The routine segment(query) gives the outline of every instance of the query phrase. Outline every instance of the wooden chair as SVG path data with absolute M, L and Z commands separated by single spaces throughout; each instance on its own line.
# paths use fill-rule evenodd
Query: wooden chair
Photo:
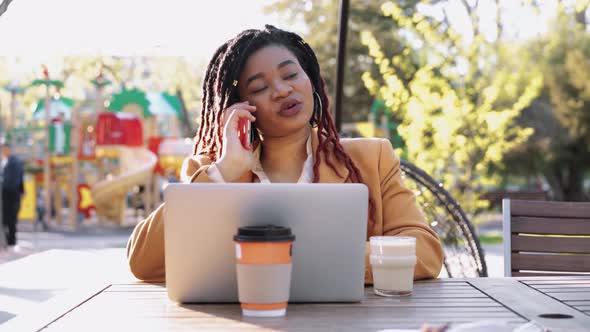
M 590 274 L 590 203 L 528 201 L 504 199 L 502 203 L 503 217 L 504 256 L 505 276 L 530 276 Z
M 415 192 L 418 203 L 426 215 L 431 227 L 439 237 L 443 245 L 445 270 L 441 276 L 455 277 L 487 277 L 487 269 L 483 251 L 473 226 L 462 209 L 449 192 L 444 189 L 441 183 L 435 180 L 420 168 L 405 160 L 401 160 L 402 177 L 405 185 Z

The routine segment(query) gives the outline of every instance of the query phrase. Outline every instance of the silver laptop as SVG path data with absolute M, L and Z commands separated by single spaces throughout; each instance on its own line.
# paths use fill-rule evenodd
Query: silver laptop
M 238 302 L 234 238 L 240 226 L 273 224 L 290 227 L 296 238 L 293 248 L 290 302 L 349 302 L 360 301 L 364 292 L 364 263 L 368 210 L 368 188 L 362 184 L 193 184 L 171 184 L 166 187 L 164 197 L 166 283 L 169 298 L 178 302 Z

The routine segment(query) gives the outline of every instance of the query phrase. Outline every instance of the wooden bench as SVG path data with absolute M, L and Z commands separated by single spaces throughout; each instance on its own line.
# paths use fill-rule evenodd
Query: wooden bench
M 526 276 L 590 274 L 590 203 L 527 201 L 503 199 L 503 221 L 505 276 Z
M 490 208 L 502 205 L 502 199 L 522 200 L 535 201 L 548 201 L 548 193 L 544 191 L 496 191 L 494 192 L 488 192 L 482 195 L 482 199 L 489 201 L 490 205 Z

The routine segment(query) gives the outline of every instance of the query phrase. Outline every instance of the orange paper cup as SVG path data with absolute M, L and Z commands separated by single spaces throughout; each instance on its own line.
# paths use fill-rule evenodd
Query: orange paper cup
M 295 238 L 290 229 L 285 227 L 268 225 L 266 226 L 249 226 L 239 228 L 238 233 L 234 238 L 236 249 L 236 264 L 238 287 L 238 293 L 243 315 L 258 317 L 276 317 L 285 315 L 289 296 L 292 265 L 292 248 Z

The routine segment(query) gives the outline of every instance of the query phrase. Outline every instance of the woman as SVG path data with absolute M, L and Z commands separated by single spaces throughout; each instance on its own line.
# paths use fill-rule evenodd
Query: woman
M 386 139 L 356 139 L 340 140 L 328 107 L 328 99 L 317 59 L 312 49 L 298 35 L 267 25 L 264 30 L 246 30 L 217 49 L 207 68 L 203 85 L 201 124 L 196 137 L 193 156 L 186 159 L 181 173 L 183 182 L 337 182 L 365 183 L 369 189 L 369 216 L 368 235 L 403 235 L 417 237 L 417 260 L 415 279 L 434 278 L 439 274 L 442 264 L 442 249 L 436 234 L 430 229 L 416 203 L 412 192 L 401 184 L 399 161 L 394 155 L 391 144 Z M 163 205 L 137 225 L 127 244 L 127 253 L 131 270 L 138 279 L 153 281 L 165 279 L 164 256 L 164 234 Z M 238 135 L 238 123 L 240 119 L 247 119 L 256 125 L 258 137 L 251 148 L 244 148 Z M 367 262 L 365 277 L 367 284 L 372 282 L 371 270 Z

